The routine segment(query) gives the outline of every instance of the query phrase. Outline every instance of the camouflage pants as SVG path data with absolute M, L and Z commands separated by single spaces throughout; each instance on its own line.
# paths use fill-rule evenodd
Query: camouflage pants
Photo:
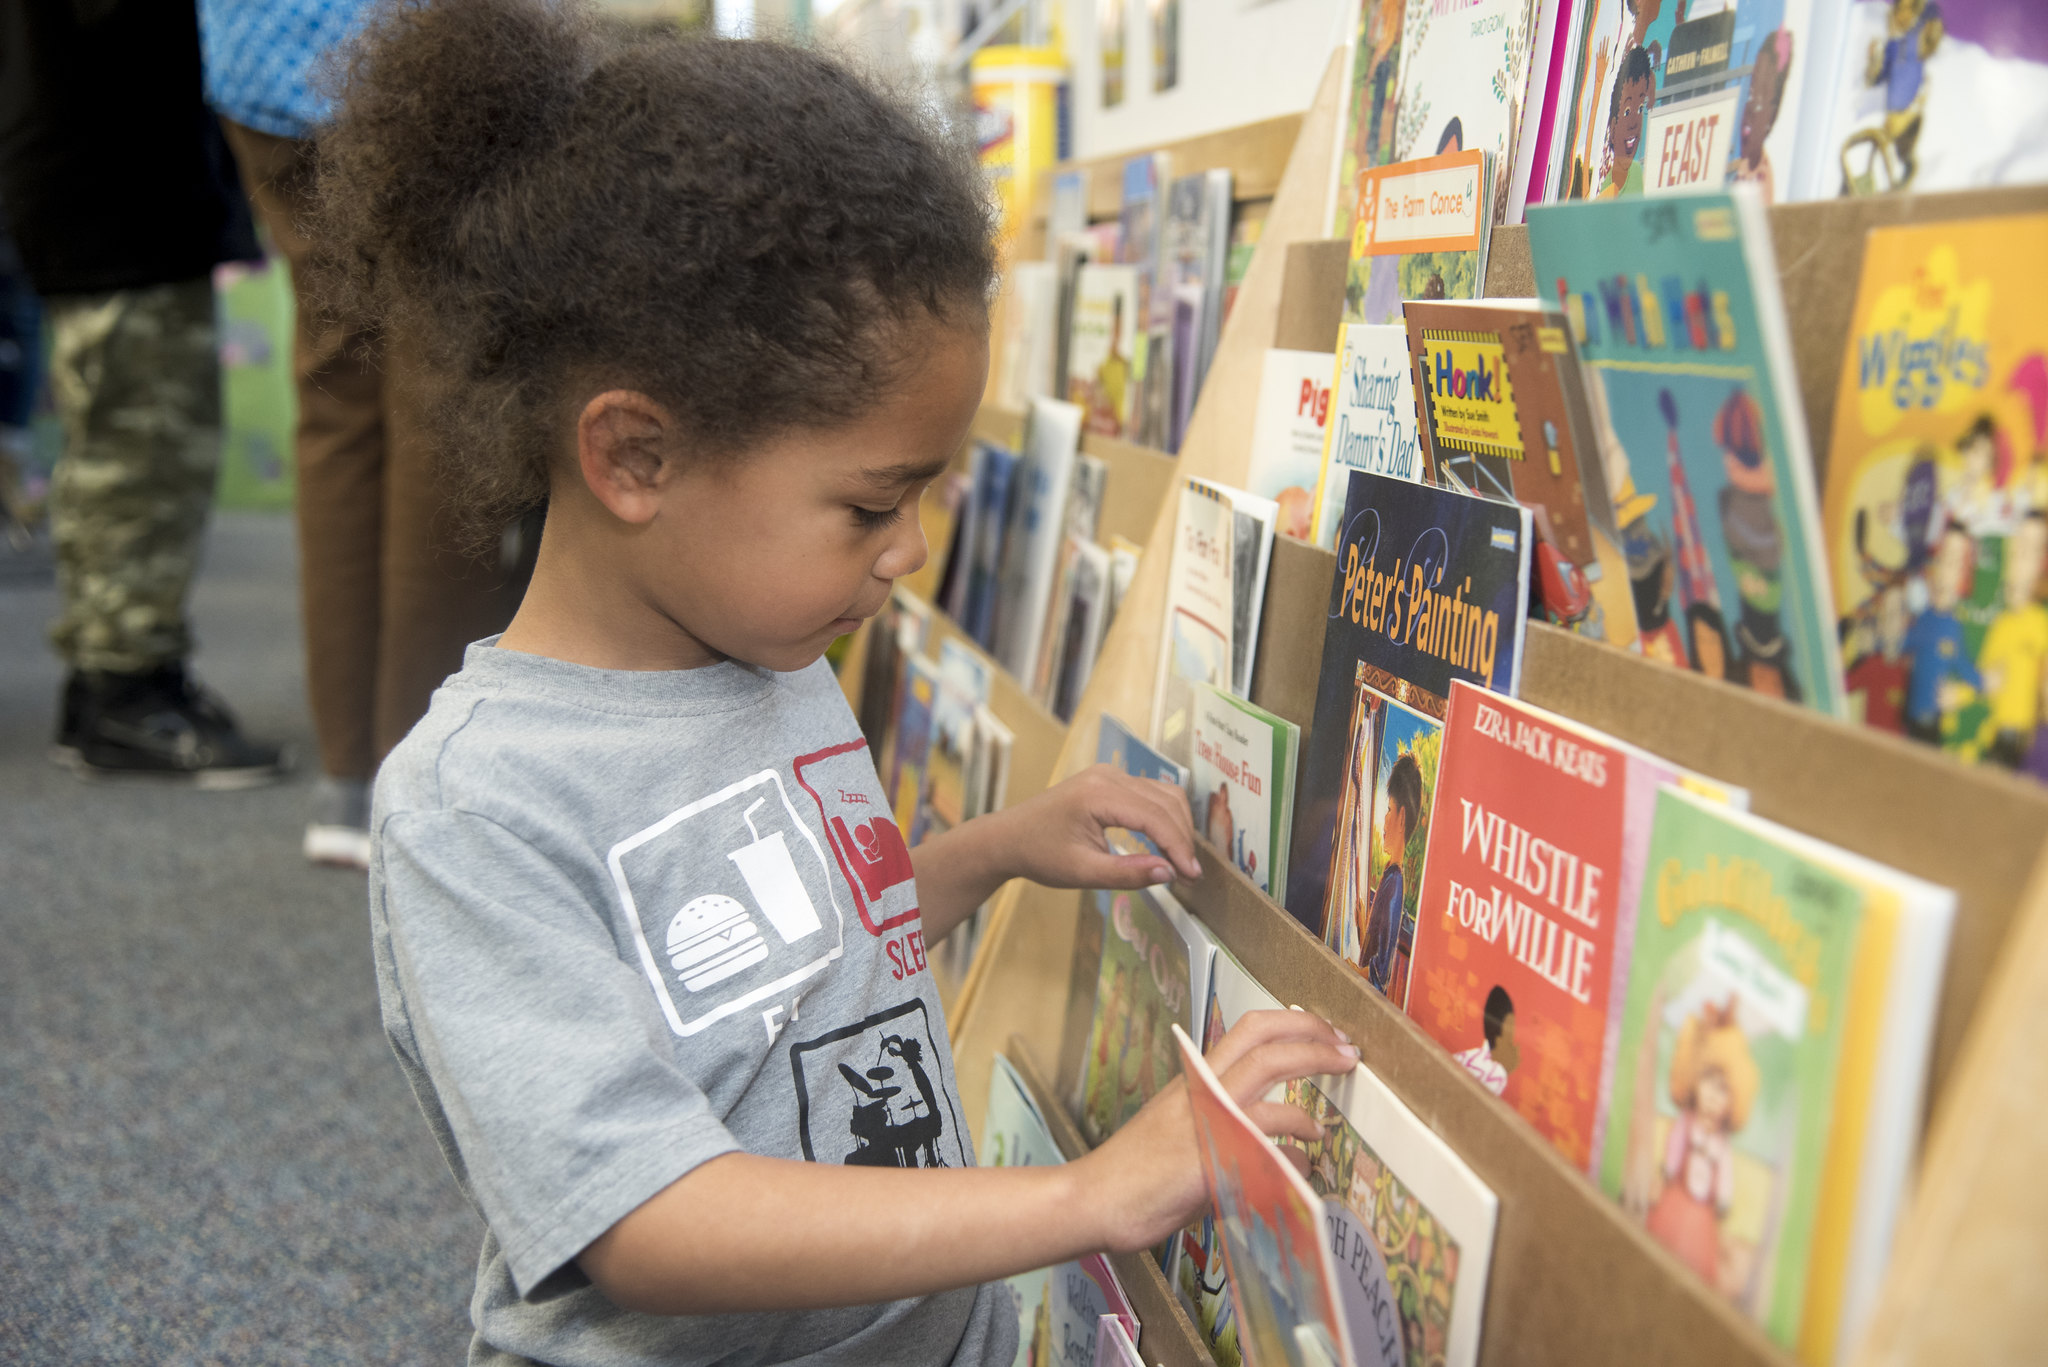
M 62 611 L 49 632 L 55 649 L 74 669 L 137 672 L 182 659 L 192 645 L 183 607 L 197 564 L 218 465 L 221 404 L 211 280 L 205 278 L 173 284 L 48 300 L 53 339 L 50 384 L 64 428 L 64 450 L 53 472 L 50 511 Z

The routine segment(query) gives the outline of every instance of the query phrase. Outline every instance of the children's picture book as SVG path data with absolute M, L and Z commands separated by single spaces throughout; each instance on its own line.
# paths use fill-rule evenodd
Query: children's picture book
M 892 814 L 900 832 L 916 832 L 925 797 L 927 768 L 932 741 L 933 716 L 937 698 L 938 676 L 932 664 L 914 650 L 902 653 L 903 664 L 900 699 L 897 706 L 888 790 Z
M 1488 215 L 1497 163 L 1488 152 L 1451 150 L 1419 161 L 1405 161 L 1370 169 L 1360 174 L 1354 227 L 1351 235 L 1343 322 L 1392 325 L 1403 320 L 1402 301 L 1414 299 L 1472 299 L 1482 292 L 1493 219 Z
M 1753 188 L 1738 184 L 1724 193 L 1543 207 L 1529 214 L 1529 240 L 1537 279 L 1554 287 L 1588 371 L 1588 394 L 1634 594 L 1642 654 L 1841 716 L 1846 710 L 1812 462 L 1765 208 Z
M 1776 825 L 1667 786 L 1658 796 L 1640 897 L 1618 1042 L 1607 1136 L 1600 1164 L 1600 1185 L 1681 1262 L 1760 1325 L 1775 1342 L 1790 1348 L 1799 1329 L 1847 1022 L 1852 963 L 1865 917 L 1866 892 L 1828 862 L 1801 850 Z
M 1320 477 L 1331 398 L 1332 356 L 1328 353 L 1275 348 L 1265 352 L 1254 416 L 1251 456 L 1246 479 L 1248 492 L 1278 503 L 1276 533 L 1307 541 L 1310 537 L 1314 499 Z
M 1216 346 L 1222 321 L 1224 282 L 1228 249 L 1233 176 L 1226 168 L 1175 179 L 1168 188 L 1166 215 L 1162 231 L 1161 285 L 1172 309 L 1172 376 L 1165 450 L 1176 453 Z
M 1066 398 L 1084 411 L 1086 430 L 1099 435 L 1129 439 L 1134 432 L 1138 407 L 1137 378 L 1133 372 L 1141 336 L 1138 270 L 1133 266 L 1101 263 L 1091 260 L 1077 268 L 1066 376 Z
M 2042 696 L 2048 676 L 2048 608 L 2040 601 L 2048 535 L 2048 270 L 2038 247 L 2048 239 L 2048 214 L 1874 229 L 1866 238 L 1863 271 L 1838 385 L 1822 515 L 1850 712 L 1869 725 L 1936 746 L 1966 761 L 1989 763 L 2048 782 L 2048 734 Z
M 1204 683 L 1195 688 L 1191 799 L 1196 829 L 1216 846 L 1262 891 L 1271 895 L 1285 889 L 1287 839 L 1291 830 L 1292 802 L 1300 728 L 1251 703 Z
M 1005 1284 L 1017 1306 L 1019 1334 L 1013 1367 L 1091 1367 L 1097 1361 L 1100 1328 L 1105 1323 L 1121 1327 L 1127 1338 L 1138 1333 L 1138 1322 L 1128 1298 L 1106 1260 L 1098 1253 L 1070 1262 L 1012 1276 Z M 979 1159 L 984 1167 L 1054 1166 L 1064 1161 L 1043 1119 L 1039 1104 L 1008 1059 L 999 1053 L 994 1058 L 986 1117 L 982 1128 Z
M 1364 1291 L 1365 1315 L 1350 1314 L 1352 1334 L 1366 1358 L 1418 1367 L 1469 1367 L 1477 1361 L 1499 1199 L 1443 1141 L 1362 1064 L 1345 1075 L 1304 1079 L 1286 1085 L 1286 1100 L 1311 1114 L 1322 1136 L 1306 1147 L 1308 1185 L 1324 1202 L 1333 1233 L 1354 1256 L 1339 1260 L 1338 1275 L 1347 1292 Z M 1390 1293 L 1382 1301 L 1363 1274 L 1383 1276 Z M 1377 1355 L 1360 1341 L 1370 1338 L 1378 1346 Z
M 1221 1367 L 1240 1367 L 1243 1357 L 1213 1210 L 1178 1235 L 1168 1277 Z M 1219 947 L 1213 964 L 1210 993 L 1203 1024 L 1203 1051 L 1209 1050 L 1249 1011 L 1283 1009 L 1282 1003 L 1256 981 L 1228 951 Z M 1280 1100 L 1285 1092 L 1277 1086 L 1268 1100 Z
M 1034 397 L 1058 397 L 1060 387 L 1055 372 L 1059 295 L 1057 268 L 1052 262 L 1018 261 L 1007 267 L 1007 293 L 1002 308 L 1003 333 L 998 346 L 999 364 L 996 374 L 995 402 L 1006 408 L 1021 409 Z
M 1150 332 L 1162 330 L 1170 323 L 1159 288 L 1164 202 L 1171 175 L 1171 156 L 1163 151 L 1132 156 L 1124 162 L 1119 220 L 1121 227 L 1121 260 L 1136 270 L 1138 310 L 1135 321 L 1139 331 Z
M 1106 635 L 1110 614 L 1111 554 L 1091 541 L 1070 536 L 1068 546 L 1071 563 L 1066 579 L 1068 586 L 1060 660 L 1049 702 L 1050 709 L 1064 722 L 1071 720 Z
M 1089 200 L 1091 185 L 1091 173 L 1088 167 L 1055 171 L 1051 178 L 1051 196 L 1048 204 L 1047 223 L 1047 240 L 1054 242 L 1085 232 L 1089 224 Z
M 1570 0 L 1536 0 L 1526 94 L 1512 160 L 1502 171 L 1506 184 L 1506 206 L 1501 222 L 1509 224 L 1521 224 L 1528 202 L 1541 202 L 1551 145 L 1572 5 Z
M 1176 765 L 1189 762 L 1195 683 L 1231 689 L 1235 608 L 1233 539 L 1235 519 L 1231 502 L 1219 487 L 1197 479 L 1184 480 L 1178 502 L 1168 575 L 1165 628 L 1154 693 L 1154 745 Z
M 1329 236 L 1348 239 L 1353 231 L 1358 179 L 1363 171 L 1397 159 L 1395 151 L 1404 11 L 1411 7 L 1402 0 L 1349 0 L 1345 8 L 1350 19 L 1341 110 L 1334 147 L 1328 211 Z
M 1399 324 L 1340 324 L 1334 375 L 1330 388 L 1330 413 L 1324 425 L 1325 442 L 1314 500 L 1312 543 L 1324 549 L 1333 549 L 1348 487 L 1348 471 L 1356 469 L 1427 484 L 1439 483 L 1421 439 L 1406 328 Z
M 1150 888 L 1133 891 L 1096 891 L 1093 899 L 1103 921 L 1102 947 L 1086 1054 L 1083 1060 L 1078 1122 L 1091 1145 L 1103 1142 L 1176 1075 L 1179 1064 L 1171 1039 L 1172 1027 L 1194 1028 L 1207 994 L 1214 942 L 1164 889 Z
M 1581 0 L 1571 24 L 1568 105 L 1559 112 L 1560 153 L 1551 197 L 1557 200 L 1588 200 L 1716 190 L 1737 181 L 1753 185 L 1766 203 L 1788 198 L 1802 166 L 1819 147 L 1801 131 L 1812 73 L 1830 61 L 1831 38 L 1815 20 L 1841 7 L 1842 0 L 1734 0 L 1714 7 L 1632 3 L 1628 0 Z
M 1121 1321 L 1112 1316 L 1103 1316 L 1096 1341 L 1096 1354 L 1093 1367 L 1145 1367 L 1133 1337 L 1125 1328 Z
M 1392 163 L 1466 152 L 1483 152 L 1492 166 L 1482 212 L 1488 225 L 1502 222 L 1506 201 L 1506 175 L 1515 163 L 1518 132 L 1522 124 L 1536 7 L 1535 0 L 1475 0 L 1457 5 L 1410 3 L 1401 34 L 1400 95 Z
M 971 726 L 976 709 L 987 702 L 991 675 L 989 663 L 961 641 L 949 638 L 941 643 L 928 764 L 925 833 L 953 828 L 968 818 L 966 771 L 971 741 Z
M 1516 1109 L 1574 1165 L 1589 1172 L 1600 1150 L 1619 1014 L 1614 1008 L 1625 985 L 1657 790 L 1666 783 L 1695 782 L 1675 766 L 1534 706 L 1460 684 L 1453 685 L 1405 1008 L 1482 1085 Z
M 1017 461 L 1014 451 L 985 442 L 976 442 L 971 459 L 972 488 L 963 518 L 970 530 L 962 537 L 961 553 L 965 561 L 965 579 L 958 605 L 945 605 L 964 631 L 986 650 L 994 644 L 993 631 Z
M 1326 848 L 1307 852 L 1323 856 L 1322 901 L 1317 920 L 1327 945 L 1398 1006 L 1405 1000 L 1442 747 L 1442 720 L 1405 706 L 1361 681 L 1346 736 L 1346 765 Z
M 1174 1037 L 1188 1084 L 1200 1154 L 1229 1280 L 1244 1360 L 1256 1367 L 1318 1367 L 1322 1364 L 1378 1364 L 1388 1360 L 1380 1354 L 1358 1358 L 1339 1294 L 1337 1269 L 1325 1233 L 1322 1202 L 1292 1165 L 1246 1116 L 1211 1071 L 1185 1030 L 1175 1025 Z
M 1933 191 L 2048 181 L 2048 8 L 2021 0 L 1814 0 L 1815 20 L 1833 22 L 1832 32 L 1816 32 L 1816 59 L 1803 105 L 1786 104 L 1785 120 L 1799 110 L 1799 141 L 1812 155 L 1798 160 L 1792 198 L 1818 198 L 1899 190 Z
M 1440 481 L 1482 496 L 1522 503 L 1534 513 L 1538 544 L 1532 549 L 1540 598 L 1553 623 L 1626 649 L 1637 644 L 1635 608 L 1605 475 L 1593 438 L 1583 382 L 1564 314 L 1528 300 L 1410 302 L 1405 319 L 1419 388 L 1418 414 L 1428 462 Z
M 1230 690 L 1240 697 L 1249 697 L 1278 514 L 1277 502 L 1234 487 L 1211 484 L 1231 505 L 1232 611 Z
M 1226 322 L 1249 269 L 1267 217 L 1270 211 L 1271 200 L 1255 200 L 1236 205 L 1233 210 L 1224 280 L 1222 316 Z
M 1110 765 L 1132 776 L 1169 782 L 1185 790 L 1190 786 L 1187 767 L 1169 759 L 1145 742 L 1122 721 L 1105 711 L 1101 716 L 1097 743 L 1096 762 Z M 1159 848 L 1148 837 L 1136 832 L 1122 832 L 1120 836 L 1154 854 L 1160 854 Z
M 1519 507 L 1361 471 L 1352 471 L 1340 530 L 1312 732 L 1318 739 L 1302 764 L 1286 906 L 1299 921 L 1334 945 L 1350 944 L 1341 922 L 1358 917 L 1359 898 L 1377 887 L 1372 841 L 1404 836 L 1388 849 L 1405 848 L 1427 829 L 1422 764 L 1438 742 L 1408 712 L 1441 723 L 1451 682 L 1460 678 L 1511 696 L 1518 690 L 1529 593 L 1531 514 Z M 1422 870 L 1398 859 L 1404 903 Z M 1391 982 L 1393 950 L 1380 941 L 1381 990 Z M 1387 713 L 1386 701 L 1401 704 L 1402 716 Z M 1349 811 L 1349 823 L 1340 834 L 1340 814 Z
M 1015 477 L 1000 582 L 1001 596 L 996 622 L 996 658 L 1019 680 L 1030 681 L 1036 674 L 1045 618 L 1051 607 L 1059 557 L 1065 542 L 1067 517 L 1078 454 L 1082 414 L 1074 405 L 1042 397 L 1032 402 L 1024 434 L 1024 454 Z

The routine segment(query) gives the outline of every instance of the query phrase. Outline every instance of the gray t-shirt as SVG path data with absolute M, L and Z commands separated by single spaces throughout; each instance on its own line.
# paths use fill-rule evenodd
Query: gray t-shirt
M 372 826 L 377 836 L 368 889 L 384 1027 L 450 1166 L 487 1223 L 473 1304 L 472 1363 L 697 1364 L 1009 1363 L 1015 1349 L 1015 1312 L 1000 1285 L 844 1310 L 660 1318 L 618 1310 L 583 1277 L 573 1258 L 623 1216 L 698 1165 L 728 1152 L 875 1166 L 960 1167 L 973 1163 L 940 1005 L 926 962 L 909 853 L 884 801 L 872 758 L 826 665 L 784 675 L 730 663 L 681 672 L 608 672 L 478 643 L 377 777 Z

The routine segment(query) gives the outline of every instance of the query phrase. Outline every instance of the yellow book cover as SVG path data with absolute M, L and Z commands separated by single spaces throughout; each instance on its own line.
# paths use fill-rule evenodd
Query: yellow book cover
M 1823 520 L 1852 712 L 1873 726 L 1939 746 L 1954 755 L 2048 778 L 2048 734 L 2043 733 L 2043 659 L 2048 656 L 2048 608 L 2042 601 L 2043 560 L 2048 550 L 2048 254 L 2048 214 L 1876 229 L 1868 235 L 1863 273 L 1841 371 L 1826 473 Z

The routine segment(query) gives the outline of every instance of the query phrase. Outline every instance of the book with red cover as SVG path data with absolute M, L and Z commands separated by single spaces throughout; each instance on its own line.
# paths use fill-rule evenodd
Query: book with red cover
M 1747 799 L 1631 746 L 1546 711 L 1460 682 L 1451 689 L 1405 1009 L 1472 1074 L 1525 1117 L 1575 1165 L 1588 1170 L 1600 1150 L 1618 1018 L 1612 1010 L 1626 972 L 1656 791 L 1671 782 L 1739 804 Z

